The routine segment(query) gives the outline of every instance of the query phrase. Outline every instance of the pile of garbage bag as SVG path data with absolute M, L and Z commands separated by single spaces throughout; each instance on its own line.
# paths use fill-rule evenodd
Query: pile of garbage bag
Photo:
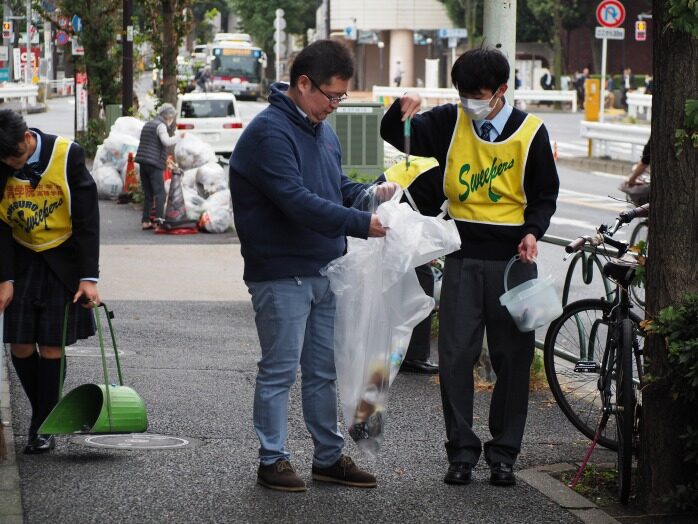
M 127 161 L 129 152 L 135 154 L 139 144 L 141 131 L 144 124 L 141 120 L 133 117 L 120 117 L 114 123 L 107 138 L 97 149 L 94 160 L 92 171 L 92 175 L 97 185 L 99 197 L 103 199 L 115 199 L 123 189 Z
M 175 162 L 184 172 L 182 179 L 182 187 L 186 209 L 187 217 L 192 220 L 197 220 L 200 228 L 211 233 L 222 233 L 226 231 L 233 225 L 232 202 L 228 181 L 228 175 L 222 166 L 217 162 L 217 158 L 212 148 L 197 137 L 192 135 L 187 135 L 175 145 Z

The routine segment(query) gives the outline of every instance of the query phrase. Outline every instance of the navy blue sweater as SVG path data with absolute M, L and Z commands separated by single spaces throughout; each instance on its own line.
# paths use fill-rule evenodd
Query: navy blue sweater
M 230 160 L 230 181 L 235 223 L 245 264 L 244 280 L 261 281 L 301 276 L 318 276 L 320 268 L 344 253 L 346 236 L 367 238 L 371 214 L 348 207 L 364 190 L 366 186 L 350 181 L 342 172 L 340 143 L 334 131 L 324 122 L 314 126 L 300 114 L 293 100 L 285 94 L 286 84 L 274 84 L 269 99 L 270 105 L 251 121 L 236 144 Z

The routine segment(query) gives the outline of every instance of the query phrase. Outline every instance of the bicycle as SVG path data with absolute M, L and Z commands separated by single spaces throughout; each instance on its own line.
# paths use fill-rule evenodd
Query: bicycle
M 628 252 L 629 244 L 612 238 L 622 225 L 630 223 L 635 217 L 648 215 L 648 204 L 620 214 L 612 227 L 601 224 L 594 236 L 579 237 L 566 247 L 567 253 L 575 253 L 588 244 L 592 251 L 604 257 L 606 261 L 603 266 L 604 275 L 616 284 L 607 298 L 578 300 L 565 306 L 561 316 L 552 322 L 547 332 L 543 350 L 546 376 L 555 400 L 572 424 L 593 442 L 583 466 L 597 443 L 617 452 L 619 499 L 625 504 L 628 500 L 630 489 L 632 455 L 639 450 L 639 429 L 641 409 L 640 393 L 643 382 L 642 354 L 644 343 L 644 333 L 640 325 L 641 318 L 634 312 L 629 291 L 638 262 Z M 616 257 L 609 256 L 605 244 L 617 249 Z

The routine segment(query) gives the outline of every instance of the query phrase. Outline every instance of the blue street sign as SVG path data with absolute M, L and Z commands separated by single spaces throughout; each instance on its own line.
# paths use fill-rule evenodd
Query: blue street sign
M 75 14 L 72 18 L 71 24 L 74 32 L 77 33 L 81 32 L 82 28 L 82 23 L 81 18 L 76 15 Z
M 10 78 L 9 73 L 9 68 L 0 68 L 0 82 L 9 82 Z

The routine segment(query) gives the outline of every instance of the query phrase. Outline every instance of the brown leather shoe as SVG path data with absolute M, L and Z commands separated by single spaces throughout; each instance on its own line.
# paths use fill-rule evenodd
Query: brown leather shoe
M 269 465 L 260 464 L 258 469 L 257 480 L 258 484 L 271 489 L 289 492 L 301 492 L 306 490 L 306 486 L 304 482 L 296 473 L 293 467 L 288 460 L 281 459 L 274 463 Z
M 377 483 L 374 475 L 360 469 L 349 456 L 341 455 L 337 462 L 330 466 L 325 468 L 321 468 L 313 465 L 312 470 L 312 479 L 318 481 L 335 483 L 355 487 L 371 488 L 376 487 Z

